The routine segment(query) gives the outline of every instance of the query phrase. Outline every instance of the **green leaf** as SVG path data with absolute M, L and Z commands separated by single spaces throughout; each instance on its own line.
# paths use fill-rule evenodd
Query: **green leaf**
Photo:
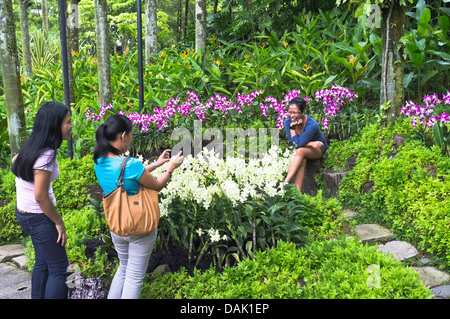
M 428 31 L 430 30 L 433 31 L 433 29 L 429 24 L 430 19 L 431 17 L 431 13 L 430 9 L 427 8 L 422 14 L 418 23 L 418 29 L 417 29 L 419 37 L 425 37 L 428 35 Z
M 439 28 L 443 31 L 443 34 L 447 34 L 449 30 L 450 26 L 450 21 L 449 17 L 445 16 L 440 16 L 438 19 Z
M 411 82 L 411 81 L 414 77 L 415 76 L 414 72 L 410 72 L 410 73 L 404 75 L 404 87 L 407 88 Z
M 433 130 L 435 142 L 438 147 L 442 148 L 444 144 L 444 138 L 442 128 L 440 123 L 438 122 L 433 126 Z
M 331 57 L 330 55 L 330 58 L 338 62 L 339 62 L 345 66 L 345 67 L 351 71 L 352 71 L 352 66 L 351 64 L 347 59 L 340 57 L 332 55 Z
M 445 60 L 450 61 L 450 54 L 449 54 L 445 52 L 438 51 L 432 50 L 427 50 L 426 53 L 432 53 L 444 59 Z

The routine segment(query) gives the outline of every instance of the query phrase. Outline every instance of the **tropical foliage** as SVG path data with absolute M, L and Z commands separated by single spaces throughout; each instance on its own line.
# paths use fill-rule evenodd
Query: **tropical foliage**
M 112 104 L 104 105 L 100 102 L 93 1 L 79 2 L 80 23 L 78 48 L 70 53 L 74 83 L 74 100 L 72 110 L 74 160 L 67 159 L 68 144 L 64 142 L 58 153 L 61 175 L 53 184 L 58 209 L 64 217 L 69 237 L 67 248 L 69 258 L 83 261 L 87 266 L 86 276 L 103 276 L 107 283 L 117 264 L 107 258 L 104 249 L 112 245 L 99 198 L 95 199 L 91 190 L 97 186 L 92 159 L 96 128 L 111 114 L 125 114 L 135 125 L 131 153 L 147 164 L 151 156 L 174 145 L 173 133 L 180 129 L 195 135 L 199 123 L 202 136 L 214 129 L 221 131 L 241 129 L 245 131 L 273 130 L 277 134 L 264 136 L 257 145 L 258 157 L 234 152 L 235 141 L 225 141 L 224 146 L 233 146 L 227 157 L 205 148 L 196 157 L 188 156 L 159 196 L 162 215 L 158 232 L 157 249 L 168 251 L 173 246 L 185 247 L 191 266 L 211 257 L 213 268 L 203 273 L 181 271 L 170 275 L 154 274 L 144 287 L 144 298 L 431 298 L 430 291 L 420 283 L 412 270 L 354 239 L 342 237 L 342 230 L 346 223 L 340 213 L 343 207 L 358 208 L 362 214 L 352 222 L 376 222 L 390 227 L 397 236 L 413 242 L 422 251 L 433 255 L 433 263 L 447 270 L 450 260 L 448 206 L 450 161 L 449 41 L 450 17 L 448 2 L 402 1 L 406 8 L 405 33 L 402 39 L 404 71 L 405 103 L 395 124 L 387 124 L 385 113 L 390 105 L 380 105 L 380 83 L 383 57 L 381 31 L 367 25 L 367 7 L 346 2 L 335 8 L 335 1 L 322 1 L 318 8 L 315 1 L 255 0 L 219 0 L 208 6 L 208 46 L 204 55 L 194 52 L 194 1 L 158 2 L 158 52 L 152 56 L 152 63 L 144 67 L 143 108 L 139 110 L 139 81 L 135 1 L 108 0 L 109 15 Z M 283 129 L 287 102 L 298 95 L 308 101 L 307 114 L 318 121 L 330 144 L 322 169 L 347 167 L 347 159 L 356 158 L 356 164 L 341 182 L 339 198 L 327 198 L 321 188 L 314 197 L 282 183 L 294 154 L 287 144 Z M 37 110 L 45 101 L 64 101 L 63 76 L 56 10 L 50 9 L 50 31 L 42 31 L 40 17 L 35 11 L 29 12 L 33 74 L 21 78 L 27 130 L 31 131 Z M 32 245 L 15 222 L 15 177 L 10 171 L 10 156 L 4 90 L 0 82 L 0 244 L 22 239 L 28 244 L 29 267 L 34 266 Z M 105 244 L 91 259 L 86 256 L 84 242 L 90 238 L 101 238 Z M 379 266 L 382 288 L 371 287 L 371 265 Z M 394 134 L 405 137 L 404 145 L 394 147 Z M 243 145 L 247 150 L 252 142 L 250 137 Z M 39 1 L 31 1 L 34 10 L 40 6 Z M 152 172 L 158 177 L 164 166 Z

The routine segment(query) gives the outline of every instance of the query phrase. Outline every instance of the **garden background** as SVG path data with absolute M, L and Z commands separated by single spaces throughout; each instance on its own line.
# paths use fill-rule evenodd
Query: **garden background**
M 64 141 L 58 154 L 61 176 L 52 185 L 68 231 L 68 259 L 83 261 L 87 266 L 86 275 L 102 277 L 107 286 L 117 266 L 101 207 L 101 194 L 95 177 L 91 155 L 95 144 L 95 130 L 108 114 L 122 112 L 130 117 L 135 125 L 131 155 L 150 161 L 163 149 L 173 147 L 171 133 L 180 127 L 193 132 L 196 121 L 201 121 L 203 135 L 210 128 L 231 129 L 278 129 L 280 138 L 267 137 L 267 153 L 255 159 L 246 154 L 232 154 L 234 158 L 225 162 L 207 150 L 196 158 L 188 157 L 160 196 L 162 213 L 156 250 L 167 252 L 182 246 L 186 253 L 187 267 L 171 274 L 148 276 L 142 298 L 262 297 L 274 298 L 430 298 L 430 290 L 420 283 L 410 267 L 416 260 L 401 263 L 352 237 L 343 236 L 348 226 L 341 213 L 344 207 L 361 211 L 349 224 L 378 223 L 394 231 L 396 238 L 408 240 L 431 258 L 432 264 L 446 271 L 450 270 L 450 206 L 449 115 L 450 15 L 449 0 L 374 2 L 380 10 L 380 21 L 369 2 L 264 0 L 204 1 L 147 1 L 143 6 L 145 57 L 143 96 L 144 105 L 140 108 L 136 15 L 136 1 L 70 1 L 67 18 L 80 28 L 67 27 L 68 52 L 73 132 L 73 160 L 68 156 L 70 145 Z M 6 11 L 9 0 L 1 0 L 0 43 L 16 44 L 1 47 L 0 130 L 0 244 L 22 241 L 28 246 L 29 268 L 34 264 L 31 242 L 20 230 L 14 216 L 15 194 L 14 176 L 10 171 L 11 155 L 31 130 L 35 114 L 42 103 L 53 100 L 64 102 L 64 92 L 57 1 L 21 0 Z M 309 99 L 307 113 L 318 121 L 331 145 L 315 178 L 320 189 L 314 195 L 304 194 L 282 184 L 292 156 L 282 126 L 286 113 L 286 102 L 295 95 Z M 340 183 L 338 198 L 329 197 L 324 190 L 323 172 L 330 168 L 350 171 Z M 381 265 L 381 288 L 368 289 L 368 265 Z M 11 128 L 13 116 L 23 125 L 17 137 Z M 19 74 L 11 70 L 10 56 L 17 57 Z M 156 19 L 145 20 L 150 13 L 156 2 Z M 101 243 L 98 249 L 85 249 L 92 241 Z M 394 136 L 405 138 L 401 146 L 395 145 Z M 192 271 L 203 264 L 208 271 Z M 204 10 L 196 14 L 196 4 Z M 352 170 L 348 166 L 349 158 L 353 160 Z

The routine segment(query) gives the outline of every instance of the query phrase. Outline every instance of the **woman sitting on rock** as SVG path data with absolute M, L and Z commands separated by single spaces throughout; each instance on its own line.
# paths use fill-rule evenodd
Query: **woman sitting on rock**
M 295 149 L 295 157 L 292 161 L 285 180 L 285 183 L 289 183 L 293 180 L 297 188 L 301 191 L 303 182 L 307 160 L 312 160 L 321 158 L 325 153 L 327 149 L 327 142 L 316 120 L 305 114 L 306 102 L 303 98 L 298 97 L 291 100 L 288 105 L 288 116 L 284 124 L 287 137 L 291 145 L 293 145 Z

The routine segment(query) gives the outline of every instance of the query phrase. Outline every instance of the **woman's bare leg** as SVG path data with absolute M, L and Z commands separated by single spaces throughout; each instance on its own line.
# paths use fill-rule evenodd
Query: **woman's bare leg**
M 296 149 L 296 154 L 290 165 L 288 169 L 287 175 L 285 179 L 285 182 L 288 183 L 296 176 L 298 170 L 301 165 L 303 160 L 303 156 L 299 156 L 299 154 Z
M 307 162 L 307 160 L 308 159 L 304 158 L 295 176 L 294 177 L 294 183 L 296 187 L 300 190 L 301 190 L 305 173 L 306 166 Z
M 311 160 L 318 159 L 323 155 L 320 149 L 308 147 L 302 147 L 295 150 L 296 154 L 294 159 L 292 161 L 290 166 L 286 177 L 285 182 L 290 182 L 293 178 L 295 184 L 297 188 L 301 190 L 303 182 L 306 165 L 307 160 Z

